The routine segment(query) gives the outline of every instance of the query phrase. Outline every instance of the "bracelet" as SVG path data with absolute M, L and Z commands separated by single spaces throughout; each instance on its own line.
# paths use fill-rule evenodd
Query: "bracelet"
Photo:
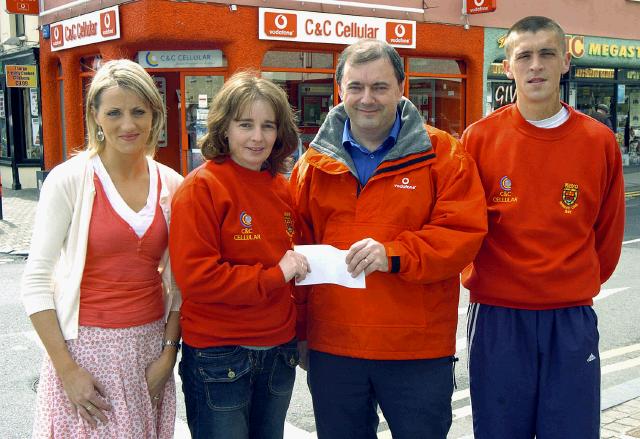
M 163 341 L 162 346 L 163 351 L 165 347 L 170 346 L 175 347 L 177 352 L 179 351 L 181 347 L 181 343 L 179 341 L 175 341 L 167 339 Z

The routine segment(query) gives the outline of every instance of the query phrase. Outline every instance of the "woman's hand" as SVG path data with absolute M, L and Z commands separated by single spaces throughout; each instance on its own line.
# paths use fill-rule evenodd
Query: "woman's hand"
M 170 347 L 165 349 L 164 349 L 160 357 L 151 363 L 146 369 L 145 374 L 148 389 L 152 404 L 155 407 L 162 397 L 162 394 L 166 383 L 172 374 L 176 359 L 176 352 L 168 352 L 174 350 L 174 348 Z
M 295 277 L 296 281 L 301 281 L 305 279 L 307 274 L 311 272 L 309 264 L 305 256 L 292 250 L 288 250 L 278 264 L 283 272 L 286 282 L 288 282 Z
M 94 429 L 97 425 L 96 419 L 104 424 L 108 422 L 106 415 L 102 412 L 111 410 L 110 404 L 105 401 L 106 393 L 101 384 L 95 380 L 93 376 L 85 369 L 76 364 L 59 375 L 68 398 L 72 404 L 73 410 L 89 423 Z

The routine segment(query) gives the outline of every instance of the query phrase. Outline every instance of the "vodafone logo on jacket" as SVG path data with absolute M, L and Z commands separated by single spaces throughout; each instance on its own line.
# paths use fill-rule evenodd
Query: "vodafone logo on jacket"
M 400 183 L 395 183 L 394 186 L 395 188 L 407 190 L 414 190 L 416 189 L 416 185 L 412 185 L 410 179 L 407 177 L 403 177 L 400 181 Z
M 414 31 L 412 23 L 388 21 L 386 24 L 386 37 L 387 43 L 397 46 L 402 45 L 413 46 L 413 39 Z
M 297 15 L 290 13 L 282 13 L 266 12 L 264 16 L 265 17 L 264 28 L 266 35 L 274 37 L 285 37 L 293 38 L 297 37 Z

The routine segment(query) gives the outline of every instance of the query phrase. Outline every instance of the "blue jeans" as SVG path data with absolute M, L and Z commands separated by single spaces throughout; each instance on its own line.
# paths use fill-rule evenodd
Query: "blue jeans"
M 291 399 L 295 375 L 295 369 L 299 361 L 296 340 L 267 350 L 252 350 L 237 346 L 226 346 L 199 349 L 183 344 L 184 348 L 179 368 L 185 401 L 188 424 L 193 439 L 258 439 L 282 439 L 286 414 Z
M 378 404 L 387 421 L 394 439 L 445 439 L 452 422 L 451 400 L 454 384 L 454 357 L 417 360 L 369 360 L 334 355 L 310 350 L 308 378 L 312 396 L 318 439 L 375 439 L 379 420 L 376 410 Z

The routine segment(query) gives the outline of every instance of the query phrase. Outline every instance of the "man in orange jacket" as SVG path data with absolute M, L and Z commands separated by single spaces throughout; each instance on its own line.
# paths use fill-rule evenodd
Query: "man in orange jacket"
M 330 112 L 313 142 L 292 173 L 291 188 L 307 243 L 328 244 L 348 251 L 346 262 L 353 277 L 365 272 L 367 289 L 350 289 L 330 284 L 315 285 L 309 290 L 298 290 L 299 339 L 308 339 L 309 380 L 319 439 L 375 438 L 378 422 L 375 403 L 379 404 L 395 439 L 445 438 L 452 422 L 451 402 L 460 271 L 473 259 L 487 230 L 485 198 L 475 165 L 455 138 L 433 127 L 424 127 L 422 117 L 410 101 L 402 97 L 405 79 L 402 60 L 394 48 L 378 40 L 362 40 L 348 47 L 340 56 L 336 74 L 342 102 Z M 304 358 L 307 342 L 300 343 Z

